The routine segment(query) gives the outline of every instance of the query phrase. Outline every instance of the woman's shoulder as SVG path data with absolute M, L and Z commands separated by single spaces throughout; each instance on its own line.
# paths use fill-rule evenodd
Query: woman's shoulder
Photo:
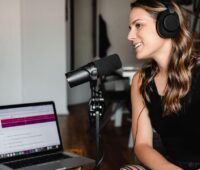
M 152 68 L 150 67 L 145 67 L 147 68 L 142 68 L 137 71 L 134 75 L 132 79 L 132 86 L 139 88 L 141 85 L 143 80 L 146 79 L 146 78 L 151 76 L 152 72 Z
M 132 79 L 132 86 L 139 86 L 140 82 L 139 84 L 140 80 L 140 72 L 138 70 L 134 75 Z

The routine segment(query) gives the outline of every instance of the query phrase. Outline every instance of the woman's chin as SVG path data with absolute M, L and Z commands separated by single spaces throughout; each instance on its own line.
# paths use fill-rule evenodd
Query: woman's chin
M 136 54 L 136 58 L 139 60 L 143 59 L 147 59 L 148 57 L 141 55 Z
M 135 56 L 138 60 L 144 60 L 152 58 L 150 57 L 150 53 L 147 54 L 146 52 L 146 54 L 141 52 L 137 52 L 136 51 Z

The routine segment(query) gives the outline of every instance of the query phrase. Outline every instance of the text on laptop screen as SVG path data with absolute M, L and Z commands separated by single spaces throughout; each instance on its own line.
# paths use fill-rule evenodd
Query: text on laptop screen
M 1 109 L 0 112 L 0 158 L 13 157 L 13 156 L 22 155 L 49 150 L 57 148 L 60 144 L 59 136 L 56 123 L 56 119 L 53 107 L 50 103 L 49 105 L 41 105 L 11 108 L 7 109 Z

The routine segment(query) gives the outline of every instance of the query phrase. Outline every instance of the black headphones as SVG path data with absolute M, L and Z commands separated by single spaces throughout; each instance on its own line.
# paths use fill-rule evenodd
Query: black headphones
M 180 25 L 178 14 L 176 12 L 172 7 L 172 4 L 168 1 L 169 2 L 164 1 L 166 2 L 162 2 L 165 6 L 167 9 L 163 11 L 158 14 L 157 19 L 156 28 L 159 35 L 163 38 L 175 38 L 177 35 L 179 31 Z

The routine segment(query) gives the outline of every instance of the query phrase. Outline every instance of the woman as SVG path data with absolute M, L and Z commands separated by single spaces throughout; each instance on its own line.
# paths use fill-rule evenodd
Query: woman
M 200 112 L 199 108 L 200 102 L 200 60 L 195 51 L 192 35 L 188 30 L 185 17 L 183 11 L 172 1 L 168 1 L 164 2 L 159 0 L 138 0 L 131 4 L 131 8 L 129 22 L 130 31 L 128 35 L 128 39 L 135 49 L 137 59 L 142 59 L 147 60 L 145 65 L 133 77 L 131 89 L 132 115 L 132 128 L 134 139 L 134 150 L 137 158 L 144 166 L 152 170 L 182 170 L 180 169 L 195 170 L 200 169 Z M 166 154 L 162 154 L 153 148 L 153 128 L 160 135 Z M 120 169 L 140 170 L 144 167 L 134 165 L 130 165 Z

